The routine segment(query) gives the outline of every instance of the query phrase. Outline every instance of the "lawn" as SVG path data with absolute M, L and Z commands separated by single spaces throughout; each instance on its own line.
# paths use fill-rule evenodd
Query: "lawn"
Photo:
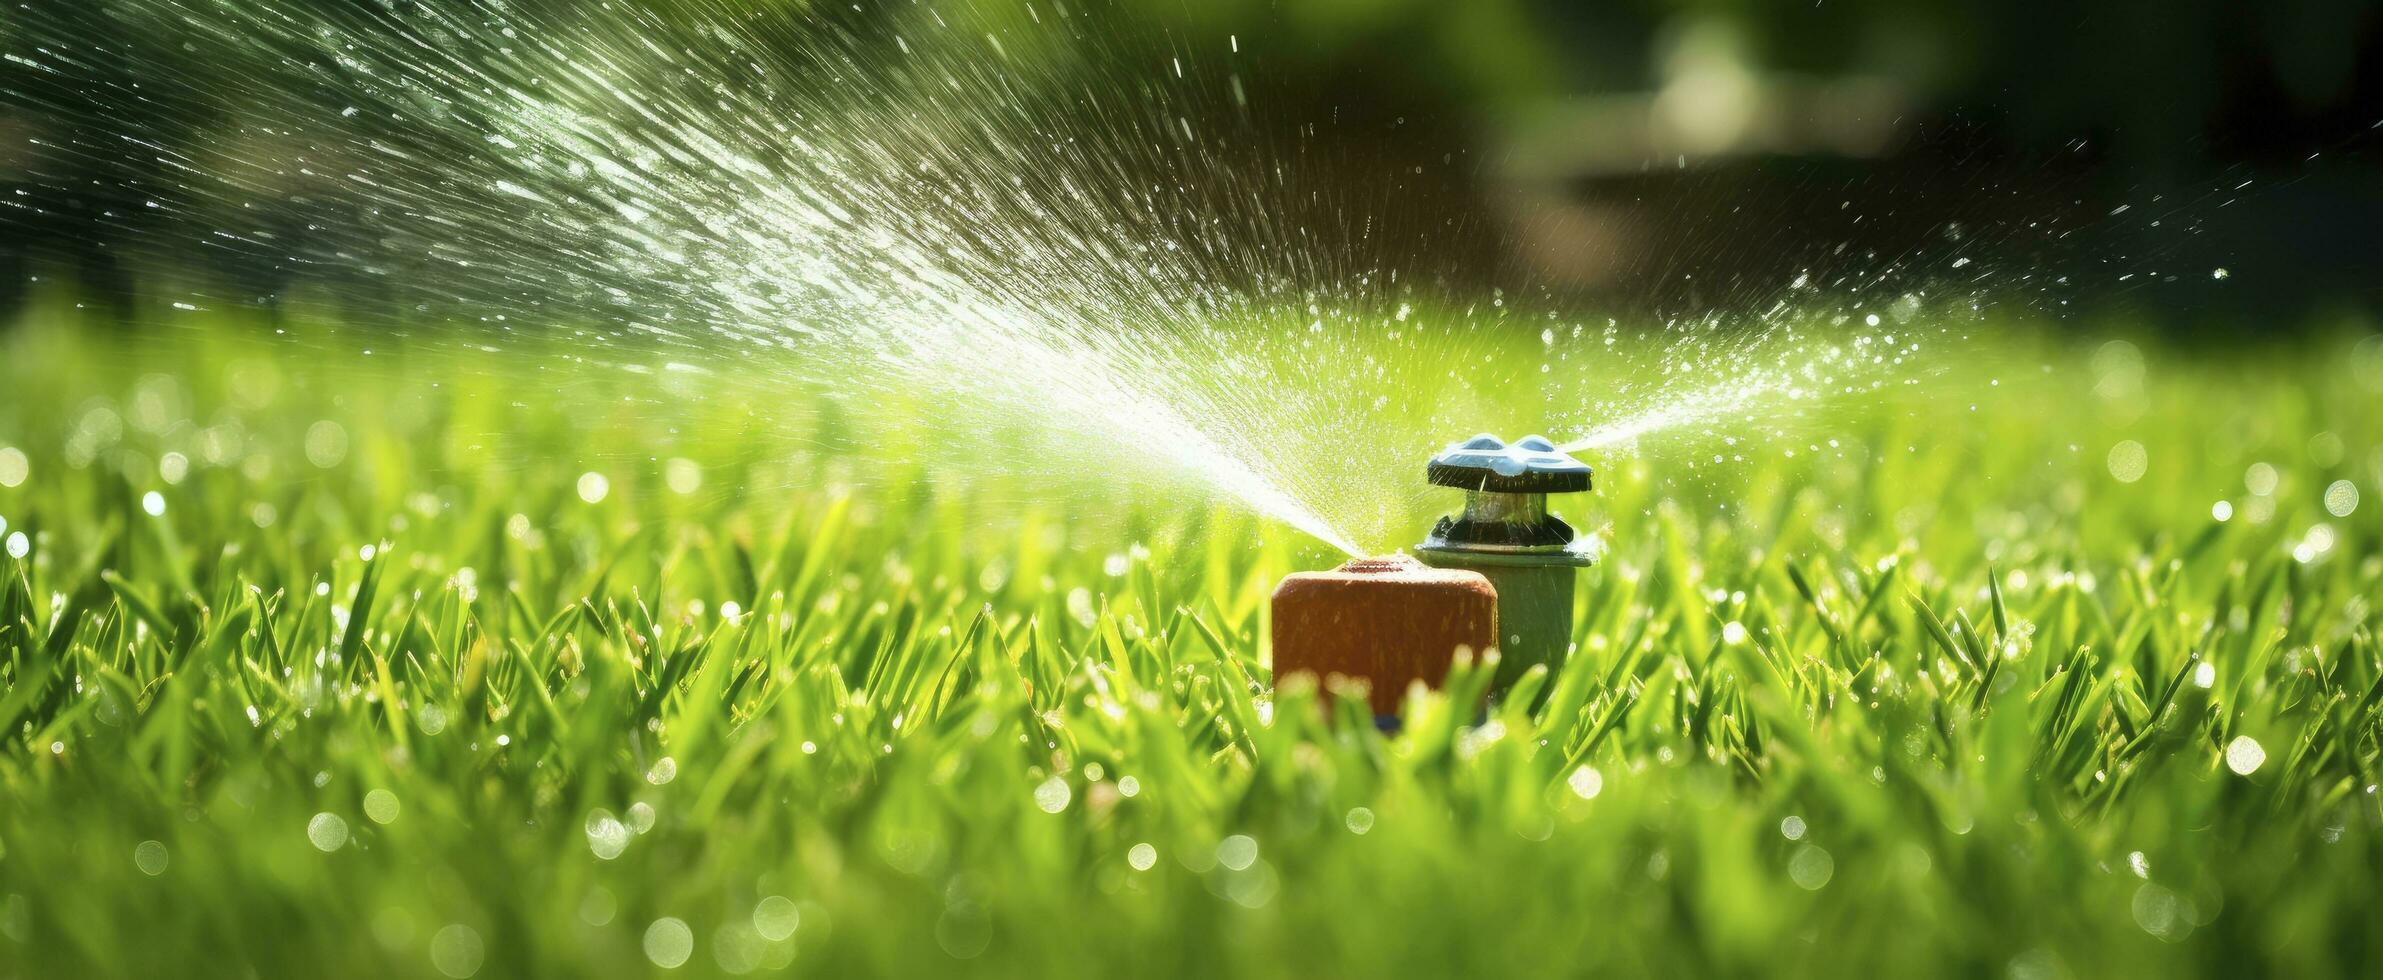
M 982 431 L 944 431 L 921 406 L 851 406 L 761 374 L 709 382 L 619 370 L 517 339 L 490 353 L 435 331 L 410 339 L 197 315 L 141 335 L 76 328 L 39 311 L 0 346 L 0 976 L 1301 976 L 2371 974 L 2382 961 L 2383 721 L 2383 343 L 2363 321 L 2318 323 L 2302 341 L 2181 348 L 2113 322 L 1986 321 L 1923 388 L 1724 444 L 1648 439 L 1636 454 L 1588 453 L 1600 486 L 1565 515 L 1609 539 L 1604 563 L 1583 576 L 1574 656 L 1482 715 L 1418 693 L 1396 734 L 1377 733 L 1352 701 L 1269 685 L 1266 598 L 1280 576 L 1340 558 L 1300 535 L 1158 480 L 1056 482 L 1007 468 Z M 1418 539 L 1444 497 L 1402 493 Z M 1513 331 L 1517 356 L 1537 357 L 1537 331 Z

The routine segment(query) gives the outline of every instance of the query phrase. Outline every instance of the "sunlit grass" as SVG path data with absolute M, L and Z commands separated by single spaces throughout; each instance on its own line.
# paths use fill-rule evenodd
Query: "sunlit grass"
M 138 342 L 32 325 L 0 343 L 0 669 L 0 975 L 484 976 L 792 972 L 814 975 L 1575 975 L 1594 971 L 2058 975 L 2365 972 L 2375 963 L 2383 658 L 2373 635 L 2383 583 L 2383 342 L 2338 330 L 2293 352 L 2183 351 L 2015 329 L 1931 390 L 1777 439 L 1602 459 L 1592 513 L 1569 515 L 1610 537 L 1608 560 L 1583 580 L 1577 655 L 1483 717 L 1420 696 L 1394 737 L 1311 690 L 1267 695 L 1265 596 L 1282 573 L 1336 561 L 1329 550 L 1162 485 L 1052 487 L 937 435 L 929 408 L 840 407 L 762 384 L 690 382 L 573 365 L 549 351 L 465 355 L 458 344 L 312 336 L 303 346 L 233 323 Z

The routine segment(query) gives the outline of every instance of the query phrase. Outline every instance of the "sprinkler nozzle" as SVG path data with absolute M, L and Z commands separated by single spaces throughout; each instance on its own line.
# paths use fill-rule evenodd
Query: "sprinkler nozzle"
M 1576 534 L 1568 524 L 1547 510 L 1548 494 L 1584 492 L 1592 488 L 1591 468 L 1556 449 L 1550 441 L 1539 435 L 1528 436 L 1509 446 L 1490 434 L 1482 434 L 1448 448 L 1428 461 L 1426 475 L 1428 483 L 1466 490 L 1464 510 L 1456 517 L 1443 517 L 1420 548 L 1425 551 L 1528 553 L 1567 551 Z
M 1575 530 L 1547 508 L 1549 494 L 1585 492 L 1592 488 L 1591 468 L 1557 449 L 1548 439 L 1534 434 L 1509 444 L 1485 433 L 1453 445 L 1431 459 L 1425 468 L 1428 483 L 1466 491 L 1462 512 L 1439 520 L 1417 553 L 1433 566 L 1478 571 L 1490 580 L 1498 595 L 1501 660 L 1496 686 L 1503 690 L 1533 664 L 1559 667 L 1570 647 L 1574 569 L 1594 563 L 1593 553 L 1575 547 Z

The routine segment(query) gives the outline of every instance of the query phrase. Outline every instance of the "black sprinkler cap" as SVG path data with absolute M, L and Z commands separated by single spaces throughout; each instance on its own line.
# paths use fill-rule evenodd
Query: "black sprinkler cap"
M 1510 445 L 1491 435 L 1483 434 L 1454 445 L 1431 459 L 1427 466 L 1427 481 L 1434 485 L 1491 493 L 1536 494 L 1584 492 L 1591 489 L 1592 469 L 1560 451 L 1545 437 L 1532 434 Z

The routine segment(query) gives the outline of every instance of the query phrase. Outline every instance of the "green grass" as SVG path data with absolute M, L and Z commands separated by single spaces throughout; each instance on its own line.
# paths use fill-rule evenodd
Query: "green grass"
M 2378 736 L 2382 734 L 2383 345 L 2353 323 L 2298 344 L 2197 352 L 2002 324 L 1941 383 L 1947 398 L 1845 413 L 1795 440 L 1603 461 L 1591 524 L 1610 524 L 1611 556 L 1582 580 L 1578 651 L 1534 714 L 1510 699 L 1481 719 L 1424 696 L 1390 737 L 1310 689 L 1267 696 L 1266 595 L 1281 575 L 1334 557 L 1230 511 L 1146 486 L 1052 492 L 1036 480 L 934 462 L 974 451 L 753 385 L 697 393 L 527 354 L 461 358 L 452 344 L 323 338 L 301 347 L 234 323 L 135 340 L 35 322 L 0 341 L 0 441 L 30 463 L 0 509 L 31 554 L 0 565 L 0 976 L 621 976 L 687 974 L 1132 976 L 2107 975 L 2370 974 L 2383 956 Z M 2144 447 L 2143 479 L 2112 476 L 2122 441 Z M 2344 517 L 2323 506 L 2339 479 L 2366 498 Z M 608 478 L 600 503 L 576 492 L 583 472 Z

